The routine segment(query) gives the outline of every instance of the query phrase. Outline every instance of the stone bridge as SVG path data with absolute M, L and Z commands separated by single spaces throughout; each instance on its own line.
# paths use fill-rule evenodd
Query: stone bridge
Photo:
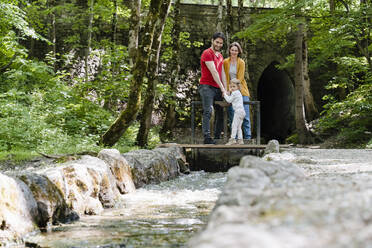
M 248 84 L 253 100 L 257 100 L 261 101 L 261 131 L 264 141 L 275 138 L 281 142 L 295 129 L 294 103 L 294 85 L 293 78 L 290 73 L 282 70 L 278 70 L 275 65 L 284 62 L 286 56 L 294 52 L 293 47 L 283 47 L 270 41 L 264 42 L 259 42 L 255 45 L 239 40 L 243 48 L 244 52 L 243 56 L 245 60 L 250 79 Z M 182 47 L 183 51 L 182 68 L 190 68 L 195 71 L 199 70 L 200 64 L 200 56 L 203 50 L 210 47 L 212 34 L 216 31 L 218 6 L 206 5 L 181 4 L 181 30 L 190 33 L 190 42 L 202 42 L 203 46 L 196 48 L 192 48 Z M 243 13 L 243 18 L 239 21 L 248 25 L 252 22 L 250 14 L 265 10 L 257 8 L 244 8 Z M 234 24 L 232 34 L 238 32 L 237 8 L 233 7 Z M 224 45 L 224 57 L 227 57 L 227 47 Z M 238 39 L 232 38 L 231 42 Z M 294 44 L 289 41 L 288 44 Z

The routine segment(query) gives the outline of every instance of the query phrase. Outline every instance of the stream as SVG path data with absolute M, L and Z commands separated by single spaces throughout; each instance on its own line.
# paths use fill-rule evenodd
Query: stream
M 207 222 L 208 216 L 218 197 L 226 180 L 226 173 L 209 173 L 198 171 L 187 175 L 183 175 L 175 179 L 155 185 L 148 185 L 131 194 L 123 195 L 121 200 L 115 208 L 105 210 L 101 215 L 91 216 L 81 216 L 80 220 L 74 223 L 55 226 L 48 232 L 29 237 L 26 241 L 33 244 L 37 244 L 41 247 L 63 248 L 68 247 L 124 247 L 128 248 L 159 247 L 183 247 L 193 235 L 201 229 Z

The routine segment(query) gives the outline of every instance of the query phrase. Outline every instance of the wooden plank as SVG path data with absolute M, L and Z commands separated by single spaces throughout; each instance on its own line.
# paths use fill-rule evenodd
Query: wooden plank
M 156 147 L 161 147 L 165 148 L 168 147 L 177 146 L 185 148 L 189 148 L 208 149 L 265 149 L 266 147 L 266 145 L 247 144 L 241 145 L 237 145 L 239 144 L 234 145 L 216 144 L 217 145 L 209 144 L 185 144 L 167 143 L 163 143 L 165 144 L 160 144 Z M 290 147 L 290 145 L 280 145 L 280 148 L 286 148 Z

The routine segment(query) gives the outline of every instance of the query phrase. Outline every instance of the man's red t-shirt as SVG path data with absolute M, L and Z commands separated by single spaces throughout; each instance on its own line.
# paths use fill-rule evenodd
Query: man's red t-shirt
M 201 64 L 201 73 L 200 84 L 207 84 L 217 88 L 219 88 L 219 85 L 215 82 L 211 73 L 205 63 L 207 61 L 214 61 L 217 71 L 221 79 L 222 68 L 223 66 L 223 57 L 221 53 L 217 53 L 217 56 L 215 53 L 212 49 L 213 48 L 208 48 L 202 53 L 200 62 Z

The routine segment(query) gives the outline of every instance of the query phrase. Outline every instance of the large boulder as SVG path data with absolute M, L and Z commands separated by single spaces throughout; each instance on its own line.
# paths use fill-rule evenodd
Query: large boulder
M 177 162 L 181 173 L 189 174 L 190 172 L 190 166 L 188 162 L 185 154 L 183 150 L 184 149 L 179 146 L 176 145 L 166 148 L 167 149 L 159 147 L 153 150 L 164 154 L 165 156 L 169 156 L 166 154 L 170 154 L 172 155 L 171 159 L 172 161 L 170 162 L 174 163 L 175 162 L 174 159 L 175 158 Z
M 180 174 L 180 169 L 175 154 L 175 150 L 167 148 L 159 148 L 152 150 L 146 150 L 142 149 L 129 152 L 121 155 L 129 162 L 132 170 L 133 179 L 134 183 L 137 188 L 150 183 L 157 183 L 168 180 L 174 178 Z
M 36 223 L 38 222 L 38 207 L 32 193 L 25 183 L 15 178 L 10 177 L 0 173 L 0 246 L 5 246 L 9 242 L 19 242 L 22 236 L 37 229 Z
M 53 224 L 70 222 L 79 218 L 77 214 L 68 207 L 64 199 L 62 192 L 45 176 L 34 173 L 23 173 L 17 175 L 17 178 L 23 181 L 28 187 L 31 191 L 37 203 L 38 211 L 38 221 L 37 223 L 40 228 L 48 228 Z
M 270 140 L 267 145 L 265 149 L 264 154 L 275 153 L 279 153 L 279 147 L 280 149 L 279 142 L 276 140 Z
M 110 169 L 116 181 L 116 185 L 121 194 L 131 193 L 135 191 L 135 186 L 133 182 L 131 169 L 126 159 L 122 156 L 118 150 L 114 149 L 105 149 L 99 152 L 98 157 L 99 158 L 106 162 Z
M 67 204 L 79 214 L 98 214 L 102 212 L 104 207 L 113 207 L 120 194 L 115 183 L 115 179 L 106 163 L 100 159 L 89 156 L 83 156 L 81 159 L 68 162 L 57 167 L 48 169 L 40 172 L 52 181 L 62 193 Z

